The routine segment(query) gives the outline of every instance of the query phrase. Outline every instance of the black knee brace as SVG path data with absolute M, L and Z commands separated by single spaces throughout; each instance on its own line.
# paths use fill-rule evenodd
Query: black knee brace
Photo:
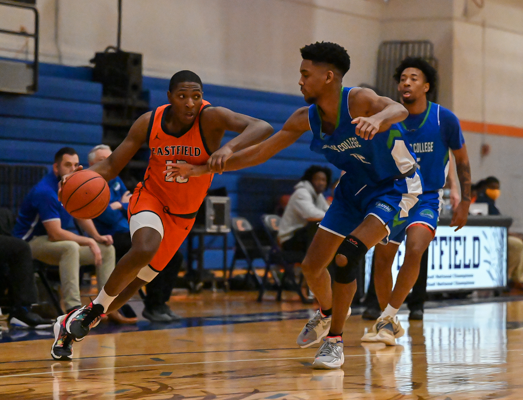
M 334 281 L 338 283 L 347 284 L 353 282 L 357 277 L 357 268 L 364 257 L 368 250 L 365 244 L 355 237 L 350 235 L 349 234 L 339 247 L 335 259 L 335 266 Z M 345 256 L 347 260 L 346 264 L 342 266 L 339 266 L 338 255 Z

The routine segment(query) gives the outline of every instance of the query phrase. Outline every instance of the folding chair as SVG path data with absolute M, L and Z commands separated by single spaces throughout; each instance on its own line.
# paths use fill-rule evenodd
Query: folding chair
M 283 289 L 285 282 L 289 282 L 292 288 L 299 296 L 302 302 L 309 304 L 314 300 L 305 297 L 301 288 L 304 280 L 303 274 L 300 272 L 300 277 L 297 283 L 294 268 L 294 264 L 299 263 L 303 261 L 303 253 L 290 251 L 285 251 L 281 249 L 278 243 L 277 238 L 281 218 L 273 214 L 265 214 L 261 217 L 264 228 L 268 235 L 271 241 L 271 250 L 259 294 L 258 301 L 262 301 L 266 281 L 271 270 L 271 265 L 278 264 L 284 266 L 284 275 L 278 283 L 274 272 L 273 277 L 277 283 L 278 289 L 276 300 L 281 301 Z
M 235 251 L 229 271 L 229 280 L 232 279 L 232 274 L 237 260 L 244 259 L 247 263 L 247 273 L 245 277 L 245 283 L 250 275 L 255 279 L 256 285 L 259 289 L 262 287 L 261 279 L 255 272 L 253 264 L 253 260 L 258 259 L 262 259 L 267 266 L 271 246 L 262 246 L 251 225 L 248 220 L 242 217 L 234 217 L 232 220 L 232 231 L 236 241 Z

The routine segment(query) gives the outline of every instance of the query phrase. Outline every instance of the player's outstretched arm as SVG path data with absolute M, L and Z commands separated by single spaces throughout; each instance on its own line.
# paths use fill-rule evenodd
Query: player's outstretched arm
M 389 98 L 377 95 L 373 90 L 366 88 L 356 88 L 350 91 L 350 109 L 353 119 L 352 123 L 357 124 L 356 129 L 356 134 L 366 140 L 371 140 L 376 133 L 383 132 L 389 129 L 392 124 L 400 122 L 406 119 L 409 113 L 405 107 Z
M 93 165 L 90 169 L 100 174 L 105 179 L 108 181 L 115 178 L 128 163 L 140 148 L 146 140 L 148 127 L 151 115 L 151 111 L 139 117 L 134 123 L 130 129 L 128 135 L 109 157 L 102 161 Z
M 228 159 L 224 171 L 233 171 L 242 169 L 261 164 L 272 157 L 280 151 L 294 143 L 303 133 L 309 130 L 308 113 L 308 107 L 303 107 L 293 113 L 286 122 L 281 130 L 266 140 L 258 144 L 235 153 Z M 202 175 L 206 173 L 216 172 L 209 169 L 209 165 L 204 165 L 200 166 L 187 164 L 176 164 L 170 169 L 163 172 L 174 177 L 179 176 L 185 178 Z
M 258 143 L 270 136 L 273 132 L 272 126 L 266 122 L 246 115 L 237 113 L 222 107 L 214 107 L 209 109 L 203 114 L 202 121 L 204 132 L 208 129 L 206 125 L 210 125 L 210 129 L 218 131 L 219 135 L 213 135 L 221 140 L 223 132 L 226 130 L 240 133 L 240 135 L 234 138 L 212 154 L 207 163 L 212 171 L 219 173 L 223 172 L 227 160 L 236 152 Z
M 461 192 L 461 201 L 455 211 L 454 211 L 450 226 L 456 226 L 455 231 L 459 230 L 466 224 L 471 200 L 471 176 L 470 165 L 466 146 L 464 143 L 461 149 L 451 150 L 455 158 L 458 178 L 460 182 Z

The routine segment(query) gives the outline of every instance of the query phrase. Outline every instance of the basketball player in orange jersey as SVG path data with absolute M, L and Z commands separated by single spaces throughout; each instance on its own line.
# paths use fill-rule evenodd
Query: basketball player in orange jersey
M 59 318 L 55 326 L 55 343 L 52 350 L 53 358 L 67 360 L 72 358 L 72 340 L 80 340 L 100 321 L 102 314 L 116 310 L 142 286 L 153 279 L 171 259 L 187 236 L 193 226 L 196 214 L 212 182 L 212 174 L 188 179 L 176 178 L 165 175 L 163 171 L 178 163 L 206 164 L 218 170 L 223 169 L 225 162 L 234 152 L 260 142 L 269 136 L 274 131 L 267 122 L 233 112 L 223 107 L 213 107 L 203 99 L 203 86 L 199 77 L 191 71 L 180 71 L 171 78 L 168 95 L 169 103 L 143 115 L 134 123 L 125 139 L 108 158 L 90 167 L 108 181 L 116 177 L 143 144 L 147 143 L 151 151 L 149 162 L 143 181 L 138 184 L 129 203 L 128 212 L 132 246 L 128 253 L 121 259 L 98 296 L 92 303 Z M 220 143 L 226 130 L 242 133 L 220 148 Z

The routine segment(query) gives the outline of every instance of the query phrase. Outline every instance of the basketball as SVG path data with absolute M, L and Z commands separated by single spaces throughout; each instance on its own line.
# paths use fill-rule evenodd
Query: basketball
M 100 215 L 108 206 L 110 199 L 110 191 L 106 181 L 97 173 L 91 170 L 81 170 L 71 175 L 62 186 L 61 194 L 59 199 L 62 203 L 67 211 L 75 218 L 84 219 L 91 219 Z

